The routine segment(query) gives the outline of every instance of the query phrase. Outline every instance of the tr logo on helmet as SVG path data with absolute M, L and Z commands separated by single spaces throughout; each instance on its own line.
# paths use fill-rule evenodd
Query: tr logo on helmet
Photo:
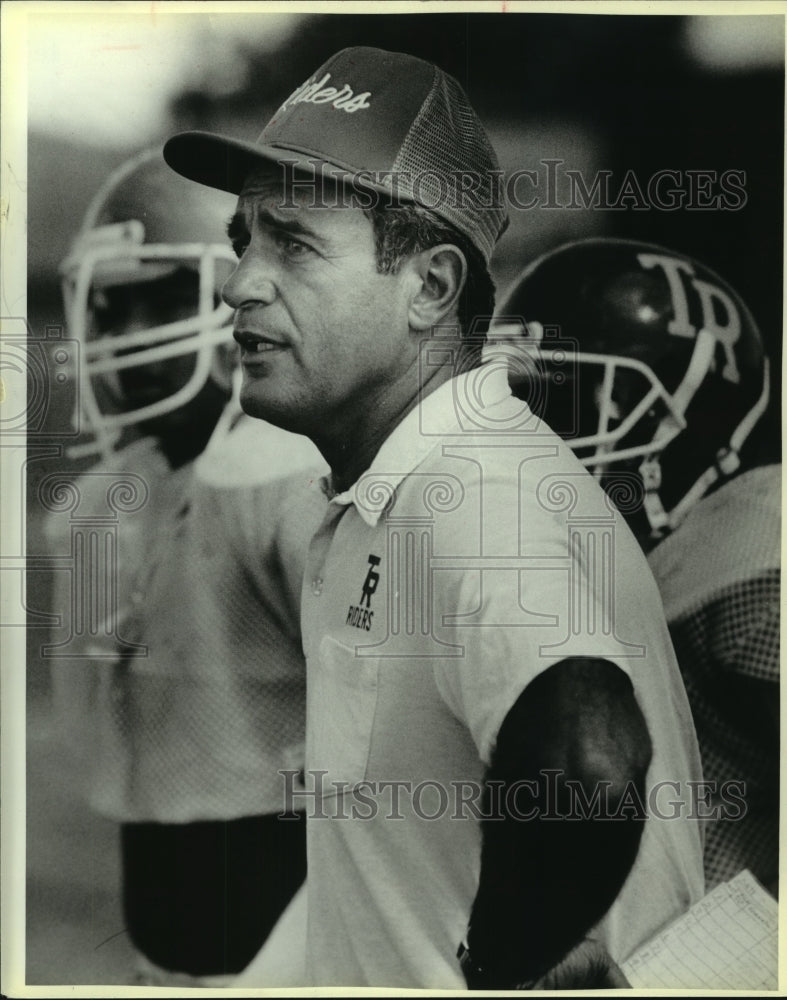
M 669 321 L 667 327 L 668 332 L 677 336 L 696 338 L 699 330 L 690 323 L 689 312 L 689 299 L 682 275 L 689 276 L 688 284 L 700 298 L 702 314 L 701 330 L 714 337 L 723 347 L 725 358 L 722 376 L 732 382 L 739 383 L 740 377 L 733 348 L 741 333 L 741 319 L 733 299 L 719 286 L 697 278 L 693 267 L 688 261 L 669 256 L 650 253 L 637 254 L 637 259 L 644 268 L 662 268 L 672 295 L 674 318 Z M 723 324 L 719 322 L 717 306 L 721 306 L 727 323 Z M 715 362 L 711 362 L 711 367 L 715 367 Z

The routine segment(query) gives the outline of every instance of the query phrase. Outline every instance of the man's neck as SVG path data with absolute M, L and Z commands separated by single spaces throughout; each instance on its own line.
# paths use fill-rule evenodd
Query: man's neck
M 437 368 L 414 392 L 403 395 L 393 390 L 378 399 L 379 405 L 362 419 L 355 418 L 350 422 L 352 429 L 344 428 L 340 432 L 313 439 L 331 469 L 332 488 L 338 493 L 346 491 L 367 471 L 382 446 L 395 429 L 423 398 L 433 392 L 452 377 L 454 373 L 449 367 Z

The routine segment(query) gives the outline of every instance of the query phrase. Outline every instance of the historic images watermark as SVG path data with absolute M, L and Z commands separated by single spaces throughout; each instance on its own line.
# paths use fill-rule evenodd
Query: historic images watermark
M 541 159 L 539 170 L 514 170 L 506 176 L 504 192 L 509 208 L 522 211 L 534 209 L 672 211 L 681 209 L 693 211 L 736 211 L 746 207 L 746 171 L 738 169 L 717 170 L 699 169 L 661 169 L 647 175 L 641 175 L 630 169 L 621 175 L 605 168 L 590 175 L 583 171 L 566 167 L 563 159 Z
M 48 543 L 43 554 L 28 551 L 23 532 L 15 552 L 8 547 L 0 556 L 0 571 L 10 595 L 16 587 L 24 595 L 24 579 L 33 572 L 52 574 L 54 598 L 46 613 L 27 606 L 26 599 L 5 602 L 1 626 L 47 628 L 47 639 L 38 650 L 42 659 L 116 659 L 121 656 L 146 657 L 147 646 L 126 639 L 122 620 L 124 598 L 119 553 L 129 518 L 148 504 L 151 492 L 145 478 L 131 471 L 96 468 L 79 472 L 71 462 L 67 471 L 54 471 L 28 483 L 29 463 L 42 459 L 68 458 L 81 432 L 81 383 L 78 374 L 84 362 L 83 342 L 65 336 L 63 325 L 47 325 L 42 334 L 36 334 L 24 318 L 3 318 L 3 342 L 0 351 L 0 373 L 4 384 L 11 387 L 0 417 L 0 428 L 5 444 L 6 476 L 18 485 L 18 508 L 21 513 L 26 500 L 33 500 L 42 516 L 41 529 Z
M 116 660 L 126 657 L 147 657 L 148 646 L 125 638 L 126 605 L 139 606 L 144 598 L 142 592 L 124 581 L 121 553 L 124 535 L 128 536 L 127 518 L 148 505 L 151 491 L 145 479 L 136 473 L 93 469 L 78 474 L 62 472 L 49 474 L 38 484 L 37 497 L 46 518 L 46 532 L 54 551 L 41 559 L 45 567 L 56 572 L 52 641 L 41 645 L 40 654 L 45 659 L 59 658 L 101 660 Z
M 0 378 L 5 387 L 0 422 L 0 428 L 6 445 L 12 446 L 18 442 L 44 443 L 50 447 L 76 438 L 80 430 L 75 423 L 54 422 L 52 417 L 63 404 L 62 397 L 74 400 L 72 405 L 78 408 L 79 384 L 75 374 L 79 366 L 81 345 L 75 338 L 66 337 L 63 325 L 47 324 L 43 335 L 36 335 L 23 317 L 2 317 L 3 338 L 0 347 Z
M 735 780 L 720 782 L 706 780 L 656 781 L 643 791 L 632 781 L 622 789 L 614 789 L 612 781 L 599 781 L 590 790 L 558 769 L 541 770 L 537 779 L 524 779 L 513 782 L 460 780 L 446 782 L 430 779 L 416 781 L 399 779 L 348 781 L 328 777 L 326 769 L 282 769 L 283 795 L 282 819 L 302 809 L 309 820 L 402 820 L 409 815 L 425 821 L 450 820 L 580 821 L 675 820 L 706 821 L 740 821 L 747 813 L 745 781 Z
M 401 200 L 414 201 L 429 209 L 451 208 L 457 211 L 471 207 L 499 211 L 565 210 L 632 211 L 740 211 L 748 202 L 746 171 L 738 168 L 716 169 L 683 169 L 663 168 L 644 175 L 630 168 L 622 173 L 603 168 L 591 172 L 570 167 L 562 158 L 541 158 L 537 169 L 527 168 L 481 172 L 466 170 L 442 171 L 370 170 L 335 172 L 326 178 L 320 161 L 285 159 L 281 162 L 283 196 L 280 208 L 302 207 L 331 209 L 347 207 L 365 210 L 387 208 Z

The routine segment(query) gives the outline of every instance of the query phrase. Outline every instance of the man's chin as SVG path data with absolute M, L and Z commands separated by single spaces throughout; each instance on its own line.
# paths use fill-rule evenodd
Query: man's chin
M 239 401 L 243 410 L 247 415 L 261 419 L 267 419 L 267 413 L 268 407 L 266 407 L 264 398 L 261 398 L 259 387 L 245 380 L 240 391 Z
M 311 424 L 302 412 L 293 411 L 293 408 L 272 397 L 270 393 L 261 392 L 259 385 L 244 383 L 240 392 L 239 401 L 242 409 L 248 416 L 263 420 L 273 425 L 292 432 L 310 436 Z
M 267 421 L 280 426 L 284 416 L 274 400 L 269 395 L 260 390 L 260 386 L 246 382 L 241 388 L 239 400 L 243 411 L 249 416 Z

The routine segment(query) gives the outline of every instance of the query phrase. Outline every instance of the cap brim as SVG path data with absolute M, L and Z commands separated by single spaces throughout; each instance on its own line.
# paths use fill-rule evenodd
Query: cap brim
M 329 177 L 339 182 L 346 182 L 357 173 L 351 166 L 327 162 L 316 153 L 255 143 L 207 132 L 191 131 L 176 135 L 167 141 L 163 149 L 164 159 L 171 168 L 186 178 L 223 191 L 239 194 L 248 175 L 266 164 L 273 165 L 285 162 L 292 165 L 292 169 L 313 176 Z M 369 182 L 365 176 L 360 186 L 386 192 L 385 186 Z
M 188 179 L 229 193 L 240 194 L 249 175 L 266 165 L 289 164 L 292 171 L 302 173 L 309 177 L 326 177 L 355 191 L 378 192 L 386 197 L 386 204 L 411 202 L 425 204 L 463 234 L 488 262 L 496 239 L 502 234 L 508 223 L 507 218 L 492 239 L 480 236 L 477 221 L 460 218 L 458 212 L 449 212 L 444 208 L 419 201 L 413 193 L 394 186 L 391 171 L 378 172 L 344 163 L 326 161 L 321 153 L 304 148 L 296 149 L 247 141 L 208 132 L 192 131 L 178 134 L 167 141 L 163 150 L 164 161 L 175 171 Z M 374 201 L 357 207 L 371 207 Z

